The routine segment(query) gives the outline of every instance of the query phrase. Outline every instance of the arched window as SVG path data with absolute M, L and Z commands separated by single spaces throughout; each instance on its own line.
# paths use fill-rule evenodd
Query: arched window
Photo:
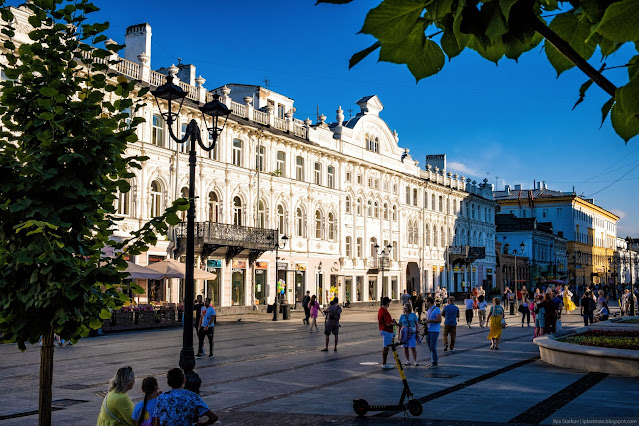
M 258 208 L 257 227 L 260 228 L 265 228 L 266 224 L 266 215 L 264 202 L 261 199 L 258 203 Z
M 426 224 L 425 227 L 425 233 L 424 231 L 425 239 L 425 244 L 426 246 L 430 246 L 430 228 L 428 224 Z
M 322 212 L 319 210 L 317 210 L 315 216 L 315 238 L 319 239 L 323 239 L 324 237 L 324 218 Z
M 372 208 L 372 204 L 371 200 L 368 200 L 367 203 L 367 215 L 368 217 L 372 217 L 373 215 Z
M 188 199 L 189 197 L 189 191 L 187 187 L 182 187 L 181 191 L 180 193 L 182 198 L 184 198 Z M 180 211 L 180 217 L 182 221 L 185 221 L 186 220 L 187 212 L 188 211 Z
M 242 140 L 238 139 L 234 139 L 233 141 L 232 152 L 232 164 L 233 164 L 240 167 L 242 166 Z
M 408 243 L 412 245 L 413 243 L 413 225 L 411 220 L 409 220 L 407 225 Z
M 286 225 L 284 208 L 282 205 L 278 205 L 277 208 L 277 224 L 279 231 L 280 234 L 286 234 Z
M 300 237 L 304 237 L 305 235 L 305 219 L 303 211 L 300 207 L 296 210 L 295 231 L 296 236 Z
M 219 220 L 219 201 L 217 196 L 215 192 L 210 192 L 209 194 L 209 198 L 208 202 L 209 206 L 209 221 L 212 222 L 218 222 Z
M 370 256 L 373 257 L 377 257 L 377 252 L 375 248 L 375 245 L 377 245 L 377 241 L 375 237 L 372 237 L 370 240 Z
M 379 140 L 376 136 L 374 143 L 374 152 L 378 153 L 379 151 Z
M 393 205 L 392 212 L 392 219 L 393 221 L 397 221 L 397 206 L 395 205 Z
M 333 241 L 335 240 L 336 236 L 336 223 L 334 214 L 331 211 L 328 215 L 328 240 Z
M 149 213 L 150 217 L 159 217 L 162 213 L 163 204 L 162 186 L 159 181 L 156 180 L 151 183 L 150 188 L 151 205 Z
M 440 235 L 441 239 L 440 242 L 441 247 L 444 247 L 445 245 L 445 232 L 443 227 L 441 227 L 440 230 Z
M 414 223 L 413 234 L 413 242 L 415 245 L 419 245 L 419 232 L 418 223 L 417 219 Z
M 351 214 L 351 198 L 348 194 L 345 199 L 345 211 L 347 214 Z
M 437 231 L 436 226 L 433 226 L 433 246 L 436 247 L 438 246 L 438 235 Z
M 358 198 L 357 203 L 357 214 L 358 216 L 362 216 L 362 199 L 360 198 Z
M 243 209 L 241 197 L 237 196 L 233 198 L 233 224 L 238 226 L 242 226 L 243 222 L 242 220 L 243 216 Z
M 383 212 L 383 218 L 386 220 L 388 220 L 388 212 L 389 214 L 388 204 L 386 203 L 384 203 Z
M 374 213 L 374 218 L 378 219 L 379 217 L 379 205 L 377 201 L 375 201 L 374 204 L 373 215 Z

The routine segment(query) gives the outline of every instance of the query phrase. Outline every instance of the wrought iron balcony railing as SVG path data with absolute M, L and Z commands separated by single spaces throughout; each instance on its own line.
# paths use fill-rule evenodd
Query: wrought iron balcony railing
M 382 256 L 378 257 L 374 257 L 368 258 L 367 265 L 369 269 L 389 270 L 391 262 L 389 258 L 386 256 L 380 257 Z
M 278 239 L 277 230 L 271 229 L 255 228 L 215 222 L 197 222 L 195 225 L 195 236 L 196 240 L 200 239 L 203 243 L 224 246 L 233 246 L 244 247 L 249 249 L 266 250 L 274 250 Z M 174 240 L 186 238 L 187 234 L 187 223 L 180 223 L 173 228 L 172 236 Z

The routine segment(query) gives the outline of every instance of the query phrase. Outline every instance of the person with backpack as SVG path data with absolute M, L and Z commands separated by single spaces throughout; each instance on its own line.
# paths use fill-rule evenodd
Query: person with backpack
M 584 295 L 581 300 L 581 312 L 580 312 L 584 319 L 584 326 L 588 326 L 588 323 L 592 324 L 594 321 L 594 312 L 596 304 L 595 300 L 592 297 L 590 290 L 589 290 L 584 293 Z
M 325 336 L 325 348 L 321 350 L 326 353 L 328 349 L 330 333 L 334 335 L 334 351 L 337 351 L 338 337 L 339 330 L 340 326 L 339 322 L 342 310 L 338 303 L 338 299 L 336 296 L 330 303 L 328 307 L 324 311 L 326 315 L 325 330 L 324 332 Z
M 311 299 L 310 295 L 310 291 L 307 291 L 302 301 L 302 305 L 304 310 L 305 316 L 304 321 L 303 319 L 303 324 L 308 325 L 309 325 L 310 309 L 309 304 Z

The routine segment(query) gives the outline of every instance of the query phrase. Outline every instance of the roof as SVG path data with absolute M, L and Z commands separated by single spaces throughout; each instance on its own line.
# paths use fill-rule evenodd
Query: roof
M 570 196 L 575 194 L 572 192 L 565 192 L 546 189 L 527 189 L 515 190 L 511 189 L 509 192 L 505 191 L 494 191 L 494 196 L 495 200 L 508 200 L 527 199 L 531 194 L 533 198 L 546 198 Z
M 502 214 L 495 214 L 496 232 L 519 231 L 538 231 L 553 234 L 552 222 L 538 222 L 536 218 L 519 218 L 512 214 Z

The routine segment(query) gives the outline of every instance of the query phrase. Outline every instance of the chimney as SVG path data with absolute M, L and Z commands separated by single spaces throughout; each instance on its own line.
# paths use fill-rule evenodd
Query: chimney
M 196 67 L 191 64 L 178 64 L 177 66 L 179 69 L 177 76 L 181 82 L 185 82 L 190 85 L 195 86 L 196 71 Z
M 151 28 L 148 23 L 144 23 L 131 26 L 127 28 L 125 36 L 125 46 L 124 58 L 129 61 L 133 62 L 137 64 L 143 65 L 138 58 L 138 55 L 142 54 L 146 54 L 149 58 L 147 66 L 151 67 Z
M 547 189 L 547 185 L 545 181 L 542 182 L 542 188 L 540 189 Z
M 521 184 L 516 184 L 518 185 L 514 185 L 514 190 L 518 191 L 522 189 Z
M 511 187 L 510 189 L 510 185 L 505 185 L 505 191 L 508 196 L 510 192 Z

